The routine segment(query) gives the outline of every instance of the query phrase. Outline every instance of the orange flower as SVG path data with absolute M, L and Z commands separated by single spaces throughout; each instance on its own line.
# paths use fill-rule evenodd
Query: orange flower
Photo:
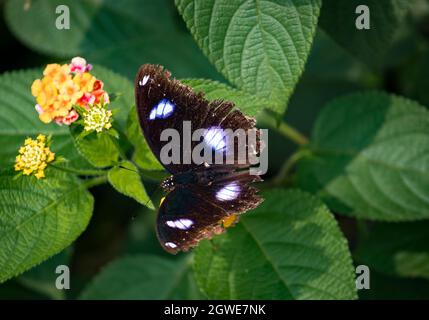
M 103 90 L 103 86 L 104 86 L 103 82 L 99 80 L 96 80 L 94 83 L 92 94 L 95 98 L 94 104 L 99 104 L 101 101 L 102 98 L 104 103 L 109 103 L 109 96 L 106 91 Z
M 65 84 L 72 80 L 72 77 L 70 73 L 70 66 L 66 64 L 63 64 L 53 78 L 54 83 L 59 87 L 61 87 Z
M 43 111 L 39 113 L 39 118 L 42 122 L 46 123 L 50 123 L 51 122 L 53 118 L 51 114 L 51 112 L 43 110 Z M 50 107 L 47 109 L 51 109 L 54 107 Z
M 31 88 L 33 96 L 35 96 L 38 104 L 42 106 L 52 104 L 55 100 L 58 94 L 58 91 L 56 87 L 53 83 L 50 78 L 45 77 L 41 80 L 38 79 L 34 81 Z
M 88 109 L 88 106 L 93 105 L 95 101 L 95 96 L 89 93 L 84 93 L 81 98 L 77 101 L 77 104 L 87 109 Z
M 92 91 L 102 90 L 104 85 L 105 84 L 101 81 L 97 79 L 94 83 L 92 89 Z
M 53 120 L 59 124 L 66 124 L 68 125 L 77 119 L 77 113 L 73 112 L 73 106 L 77 104 L 87 109 L 96 104 L 100 104 L 102 99 L 105 103 L 109 103 L 109 96 L 103 89 L 103 82 L 97 79 L 89 73 L 92 67 L 90 64 L 87 64 L 85 59 L 79 57 L 75 57 L 70 64 L 48 64 L 45 68 L 43 72 L 44 77 L 34 81 L 31 87 L 31 91 L 37 102 L 36 109 L 42 122 L 48 123 Z
M 53 108 L 52 116 L 55 117 L 62 117 L 67 115 L 69 111 L 72 107 L 72 103 L 69 101 L 67 97 L 61 96 L 61 98 L 60 98 L 54 103 Z
M 74 105 L 81 96 L 82 96 L 82 91 L 79 90 L 79 86 L 72 80 L 71 79 L 67 81 L 63 83 L 63 84 L 60 88 L 60 93 L 64 100 L 70 101 Z
M 86 71 L 85 73 L 82 73 L 76 74 L 73 80 L 74 83 L 79 86 L 79 89 L 82 94 L 86 92 L 90 92 L 91 91 L 96 80 L 96 78 Z
M 46 77 L 53 79 L 61 70 L 61 65 L 57 64 L 48 64 L 45 68 L 43 72 L 43 75 Z
M 78 113 L 74 110 L 71 110 L 68 115 L 67 115 L 61 119 L 62 123 L 62 124 L 69 125 L 78 119 L 79 117 Z

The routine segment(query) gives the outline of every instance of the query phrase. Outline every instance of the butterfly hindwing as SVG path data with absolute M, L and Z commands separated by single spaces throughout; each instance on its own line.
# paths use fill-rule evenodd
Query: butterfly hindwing
M 223 178 L 218 179 L 209 185 L 191 184 L 178 187 L 168 194 L 162 203 L 158 213 L 157 226 L 157 233 L 159 240 L 164 248 L 171 253 L 176 253 L 179 251 L 186 251 L 196 245 L 201 239 L 210 238 L 216 234 L 222 233 L 229 224 L 237 222 L 239 215 L 258 206 L 262 199 L 256 194 L 257 190 L 249 185 L 252 182 L 261 180 L 258 176 L 251 176 L 245 172 L 238 173 L 230 173 Z

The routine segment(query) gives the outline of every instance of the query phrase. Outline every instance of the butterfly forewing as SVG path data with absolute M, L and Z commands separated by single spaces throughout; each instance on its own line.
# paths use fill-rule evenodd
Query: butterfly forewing
M 161 141 L 161 133 L 166 129 L 174 129 L 182 135 L 184 122 L 191 123 L 192 132 L 198 129 L 203 129 L 207 133 L 199 141 L 191 141 L 191 151 L 198 143 L 205 142 L 210 143 L 214 153 L 223 152 L 225 159 L 228 152 L 233 153 L 233 162 L 238 163 L 238 156 L 237 152 L 239 139 L 233 140 L 234 146 L 228 150 L 224 130 L 228 129 L 234 131 L 241 129 L 245 131 L 253 128 L 255 124 L 254 119 L 245 116 L 238 110 L 233 110 L 235 105 L 231 102 L 220 100 L 209 101 L 205 99 L 202 93 L 194 93 L 192 89 L 175 79 L 170 79 L 170 73 L 163 70 L 162 66 L 148 65 L 142 65 L 136 77 L 135 86 L 137 110 L 140 124 L 148 144 L 155 155 L 169 172 L 174 173 L 185 172 L 202 164 L 195 162 L 187 163 L 183 161 L 179 164 L 169 163 L 163 163 L 160 158 L 161 150 L 169 141 Z M 255 149 L 259 148 L 259 142 L 255 141 Z M 182 148 L 180 159 L 183 159 Z M 243 143 L 247 145 L 247 140 Z

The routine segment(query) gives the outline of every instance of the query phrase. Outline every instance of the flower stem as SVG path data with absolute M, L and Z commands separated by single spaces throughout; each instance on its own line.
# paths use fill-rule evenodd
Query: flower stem
M 283 135 L 291 140 L 297 144 L 301 146 L 303 146 L 309 143 L 309 142 L 308 138 L 297 130 L 286 123 L 285 122 L 281 122 L 277 128 L 278 131 Z
M 69 167 L 59 166 L 53 164 L 49 165 L 59 170 L 61 170 L 65 172 L 73 173 L 78 175 L 97 176 L 105 174 L 105 172 L 104 170 L 92 169 L 77 169 Z
M 264 189 L 278 187 L 282 186 L 288 182 L 290 177 L 290 173 L 291 171 L 299 160 L 311 154 L 311 151 L 308 149 L 300 149 L 289 157 L 283 165 L 276 176 L 269 181 L 264 184 Z
M 89 179 L 84 182 L 84 186 L 87 188 L 89 188 L 103 184 L 107 182 L 107 175 L 105 174 L 103 175 Z

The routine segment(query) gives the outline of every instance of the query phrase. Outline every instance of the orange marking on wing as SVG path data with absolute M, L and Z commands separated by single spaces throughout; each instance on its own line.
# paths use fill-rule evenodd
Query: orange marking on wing
M 237 215 L 233 214 L 229 216 L 222 220 L 222 224 L 224 228 L 227 228 L 231 226 L 235 223 L 237 219 Z
M 161 205 L 165 199 L 165 197 L 162 197 L 160 200 L 159 206 L 161 206 Z

